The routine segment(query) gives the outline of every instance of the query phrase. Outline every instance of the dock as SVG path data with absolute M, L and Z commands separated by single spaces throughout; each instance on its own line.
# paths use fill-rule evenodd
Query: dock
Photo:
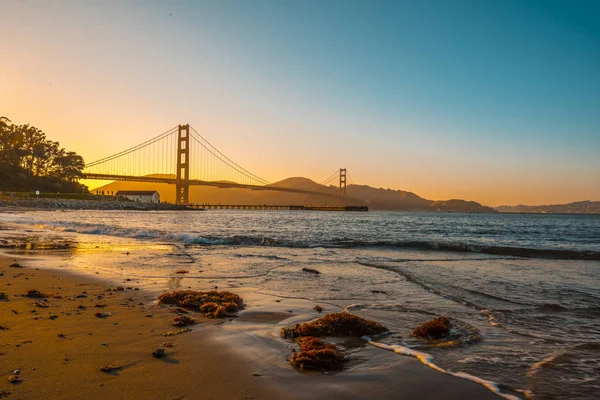
M 231 210 L 281 210 L 304 211 L 343 211 L 364 212 L 368 211 L 368 206 L 315 206 L 293 205 L 248 205 L 214 204 L 191 204 L 187 207 L 210 210 L 212 209 Z

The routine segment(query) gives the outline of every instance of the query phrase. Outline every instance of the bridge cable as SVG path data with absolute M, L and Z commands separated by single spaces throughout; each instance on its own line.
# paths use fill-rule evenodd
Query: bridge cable
M 336 178 L 339 174 L 339 170 L 336 170 L 331 176 L 323 181 L 322 181 L 318 184 L 324 185 L 329 182 Z
M 258 181 L 263 184 L 267 184 L 266 181 L 252 174 L 248 171 L 238 166 L 241 170 L 241 171 L 229 164 L 224 160 L 217 154 L 207 147 L 199 140 L 193 135 L 189 135 L 207 151 L 218 159 L 237 172 L 252 180 Z M 215 160 L 214 158 L 210 161 L 209 172 L 210 178 L 214 179 L 217 177 L 216 170 Z M 238 165 L 231 161 L 233 164 Z M 223 154 L 219 152 L 219 154 Z
M 216 152 L 212 151 L 208 148 L 202 143 L 193 135 L 191 135 L 199 144 L 205 148 L 212 154 L 228 165 L 235 170 L 245 176 L 249 178 L 257 181 L 265 185 L 272 184 L 245 169 L 226 156 L 222 153 L 209 142 L 199 133 L 192 127 L 190 127 L 194 133 L 200 137 L 206 144 Z
M 128 149 L 115 154 L 95 161 L 87 164 L 86 168 L 95 166 L 101 163 L 105 162 L 110 161 L 121 156 L 126 155 L 141 148 L 149 145 L 154 143 L 159 140 L 163 139 L 169 135 L 173 134 L 179 128 L 176 126 L 165 132 L 164 132 L 157 136 L 142 143 L 132 147 Z

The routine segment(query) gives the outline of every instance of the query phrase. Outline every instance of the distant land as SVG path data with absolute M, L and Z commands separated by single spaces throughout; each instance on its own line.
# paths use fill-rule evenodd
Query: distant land
M 566 204 L 545 205 L 535 206 L 522 205 L 510 206 L 503 205 L 495 208 L 500 212 L 527 213 L 555 213 L 578 214 L 600 214 L 600 201 L 580 201 Z
M 347 185 L 347 205 L 368 205 L 371 210 L 426 211 L 465 212 L 496 212 L 493 208 L 482 205 L 476 202 L 457 199 L 438 201 L 425 199 L 413 193 L 405 191 L 370 187 L 365 185 Z M 281 205 L 337 205 L 342 202 L 334 198 L 316 195 L 232 188 L 224 189 L 206 186 L 190 186 L 190 202 L 201 204 L 235 204 L 260 205 L 264 204 Z M 116 181 L 90 191 L 116 192 L 120 190 L 156 190 L 161 195 L 161 201 L 175 202 L 175 185 L 139 182 Z M 310 190 L 333 194 L 339 193 L 339 188 L 332 186 L 323 186 L 309 179 L 300 177 L 293 177 L 271 184 L 273 186 Z M 166 175 L 148 175 L 164 177 Z

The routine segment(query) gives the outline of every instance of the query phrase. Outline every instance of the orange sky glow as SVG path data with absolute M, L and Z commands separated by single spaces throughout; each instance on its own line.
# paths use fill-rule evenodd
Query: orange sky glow
M 588 142 L 566 133 L 547 142 L 521 134 L 507 134 L 502 127 L 482 117 L 475 120 L 460 119 L 434 105 L 413 111 L 399 105 L 396 111 L 382 107 L 364 108 L 364 102 L 379 101 L 359 85 L 348 91 L 340 84 L 338 96 L 330 94 L 338 87 L 329 81 L 320 82 L 307 73 L 306 82 L 284 74 L 269 74 L 251 54 L 235 52 L 230 35 L 221 34 L 212 27 L 195 26 L 192 36 L 180 14 L 142 12 L 134 18 L 133 13 L 122 13 L 118 6 L 99 12 L 82 7 L 73 11 L 58 7 L 51 10 L 16 4 L 12 11 L 23 24 L 8 22 L 0 31 L 3 43 L 0 79 L 0 114 L 19 124 L 29 123 L 43 130 L 49 138 L 82 155 L 88 163 L 136 145 L 176 125 L 189 123 L 223 153 L 251 172 L 271 182 L 298 175 L 320 182 L 342 166 L 347 168 L 353 183 L 410 191 L 430 200 L 459 198 L 493 206 L 505 204 L 549 204 L 585 200 L 600 200 L 599 136 L 590 136 Z M 105 183 L 88 181 L 90 189 Z M 531 132 L 542 129 L 527 123 Z

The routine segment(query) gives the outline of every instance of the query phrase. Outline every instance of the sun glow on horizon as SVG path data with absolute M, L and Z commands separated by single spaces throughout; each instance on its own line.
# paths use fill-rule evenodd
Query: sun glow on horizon
M 291 176 L 304 176 L 318 182 L 340 167 L 346 167 L 357 184 L 409 191 L 431 200 L 459 198 L 489 205 L 566 203 L 579 200 L 600 200 L 600 118 L 595 111 L 600 107 L 600 87 L 593 83 L 600 65 L 600 54 L 594 45 L 600 37 L 600 29 L 568 6 L 568 14 L 541 4 L 522 10 L 508 4 L 480 4 L 452 7 L 439 3 L 446 12 L 431 16 L 424 4 L 391 4 L 378 7 L 346 3 L 344 15 L 338 13 L 340 5 L 289 4 L 270 7 L 240 3 L 234 8 L 209 3 L 139 6 L 134 3 L 57 3 L 8 1 L 0 5 L 0 12 L 13 16 L 0 27 L 5 43 L 4 73 L 0 75 L 0 113 L 18 124 L 31 124 L 90 162 L 137 145 L 177 124 L 189 123 L 227 157 L 257 176 L 274 183 Z M 174 173 L 174 152 L 165 167 L 150 168 L 139 173 Z M 510 32 L 504 31 L 504 15 L 518 15 Z M 467 11 L 481 21 L 482 26 L 464 18 Z M 85 181 L 92 190 L 103 185 L 98 181 Z M 420 26 L 426 17 L 432 19 L 429 30 Z

